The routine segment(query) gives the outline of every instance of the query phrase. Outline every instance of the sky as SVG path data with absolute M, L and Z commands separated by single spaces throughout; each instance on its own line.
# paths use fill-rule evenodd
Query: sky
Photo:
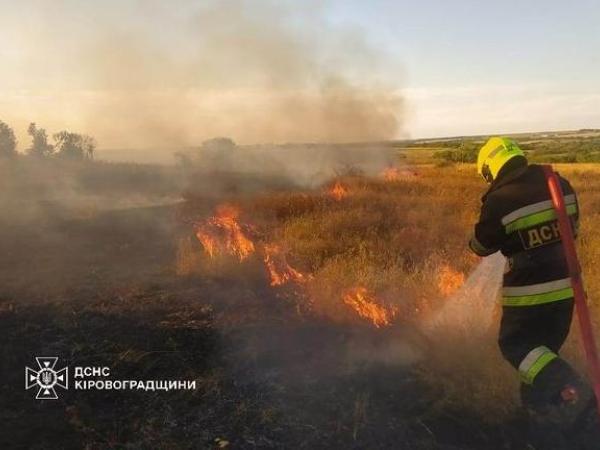
M 412 112 L 408 127 L 414 136 L 454 135 L 595 127 L 600 127 L 600 3 L 594 0 L 578 0 L 567 2 L 556 0 L 504 1 L 500 2 L 467 0 L 441 1 L 437 0 L 397 1 L 372 0 L 368 2 L 356 2 L 351 9 L 346 1 L 336 1 L 331 12 L 339 22 L 360 23 L 367 26 L 378 43 L 388 49 L 389 57 L 401 62 L 404 67 L 404 94 L 408 99 Z
M 26 127 L 32 120 L 52 133 L 64 129 L 95 135 L 101 147 L 131 147 L 196 145 L 204 139 L 225 134 L 242 143 L 375 140 L 587 128 L 600 128 L 600 2 L 589 0 L 559 1 L 387 0 L 295 0 L 103 0 L 0 0 L 0 118 L 14 127 L 22 147 L 27 145 Z

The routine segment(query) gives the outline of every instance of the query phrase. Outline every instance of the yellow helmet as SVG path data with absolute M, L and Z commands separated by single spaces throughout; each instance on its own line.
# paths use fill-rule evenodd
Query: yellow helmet
M 502 167 L 511 159 L 517 156 L 525 156 L 524 152 L 519 148 L 515 142 L 508 138 L 496 137 L 491 137 L 479 151 L 477 162 L 477 172 L 489 183 L 495 180 Z

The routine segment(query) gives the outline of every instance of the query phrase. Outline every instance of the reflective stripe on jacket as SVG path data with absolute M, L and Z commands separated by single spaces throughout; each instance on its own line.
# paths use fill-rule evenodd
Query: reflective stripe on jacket
M 485 256 L 499 250 L 509 259 L 510 269 L 504 276 L 503 306 L 532 306 L 571 298 L 573 294 L 570 284 L 569 274 L 560 240 L 560 234 L 554 210 L 543 171 L 539 164 L 519 167 L 509 167 L 507 171 L 503 170 L 482 199 L 482 207 L 479 221 L 475 226 L 474 234 L 469 247 L 480 256 Z M 576 195 L 568 181 L 560 177 L 568 214 L 571 218 L 576 232 L 579 218 L 579 208 Z

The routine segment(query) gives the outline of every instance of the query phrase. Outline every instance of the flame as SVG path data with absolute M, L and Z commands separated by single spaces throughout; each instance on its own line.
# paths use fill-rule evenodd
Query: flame
M 279 286 L 287 283 L 288 282 L 295 282 L 299 283 L 304 281 L 308 278 L 306 275 L 298 271 L 289 265 L 285 255 L 281 248 L 275 244 L 264 244 L 264 261 L 271 279 L 271 286 Z
M 375 327 L 379 328 L 383 326 L 389 326 L 394 315 L 394 311 L 389 310 L 377 304 L 377 300 L 373 296 L 369 294 L 366 288 L 362 287 L 358 287 L 350 290 L 344 294 L 343 299 L 344 303 L 354 309 L 359 316 L 372 322 Z
M 212 259 L 215 256 L 217 249 L 218 244 L 215 238 L 211 235 L 203 230 L 199 229 L 196 234 L 197 237 L 203 246 L 206 252 Z
M 215 216 L 209 219 L 203 224 L 197 226 L 196 232 L 196 236 L 203 246 L 206 252 L 211 258 L 215 257 L 217 253 L 227 253 L 236 256 L 242 261 L 255 251 L 254 243 L 247 237 L 244 231 L 244 227 L 238 222 L 240 212 L 238 208 L 232 205 L 226 204 L 217 207 Z
M 438 276 L 438 288 L 444 296 L 449 296 L 453 294 L 460 288 L 463 286 L 465 280 L 464 273 L 456 271 L 449 266 L 444 264 L 441 269 Z
M 417 173 L 415 171 L 408 169 L 401 169 L 397 167 L 388 167 L 381 172 L 381 176 L 383 177 L 385 181 L 397 181 L 403 178 L 412 178 L 417 176 Z
M 331 197 L 338 201 L 342 200 L 342 199 L 348 195 L 348 189 L 342 184 L 338 181 L 337 181 L 334 186 L 330 188 L 328 192 Z

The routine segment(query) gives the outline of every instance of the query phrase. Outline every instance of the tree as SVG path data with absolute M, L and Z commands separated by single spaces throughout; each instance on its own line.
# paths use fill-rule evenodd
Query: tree
M 447 162 L 464 163 L 472 163 L 477 161 L 477 157 L 479 148 L 479 144 L 472 142 L 467 142 L 463 141 L 457 149 L 451 150 L 445 150 L 434 153 L 433 157 Z
M 56 153 L 59 157 L 72 160 L 93 159 L 96 143 L 92 137 L 85 135 L 64 131 L 62 131 L 53 135 L 55 142 Z
M 86 135 L 82 135 L 82 146 L 85 153 L 85 157 L 90 160 L 94 160 L 94 153 L 97 145 L 95 140 L 93 137 Z
M 232 159 L 236 153 L 237 146 L 232 139 L 225 137 L 220 137 L 203 141 L 200 151 L 200 156 L 203 163 L 209 167 L 222 169 L 227 167 L 232 164 Z
M 231 138 L 225 137 L 218 137 L 216 138 L 208 139 L 202 143 L 202 149 L 206 151 L 227 152 L 235 150 L 236 146 L 235 142 Z
M 27 148 L 27 153 L 32 156 L 39 157 L 46 157 L 51 155 L 54 151 L 54 147 L 48 143 L 48 137 L 45 129 L 41 128 L 37 128 L 35 123 L 30 123 L 28 129 L 28 133 L 32 138 L 32 142 L 31 147 Z
M 11 157 L 16 156 L 16 145 L 17 143 L 14 132 L 6 123 L 0 121 L 0 157 Z

